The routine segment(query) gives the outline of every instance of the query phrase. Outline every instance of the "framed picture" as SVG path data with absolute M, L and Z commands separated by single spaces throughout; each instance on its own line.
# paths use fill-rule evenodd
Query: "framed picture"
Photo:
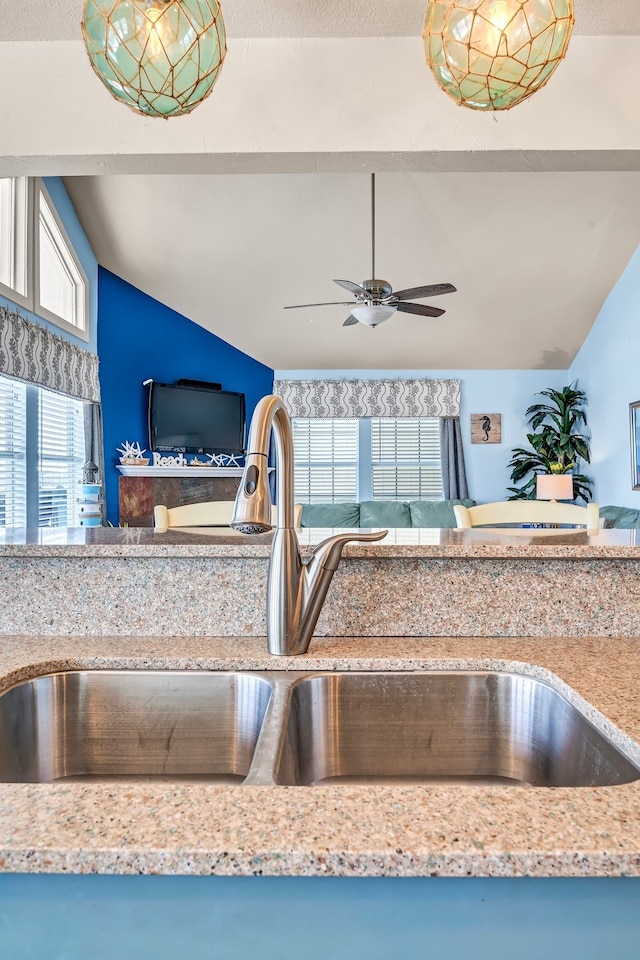
M 501 414 L 471 414 L 471 443 L 501 443 Z
M 630 432 L 631 454 L 632 482 L 632 490 L 640 490 L 640 401 L 629 404 L 630 410 Z

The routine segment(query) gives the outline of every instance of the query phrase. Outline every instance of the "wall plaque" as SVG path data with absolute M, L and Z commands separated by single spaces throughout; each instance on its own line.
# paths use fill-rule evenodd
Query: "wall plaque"
M 471 443 L 501 443 L 501 414 L 471 414 Z

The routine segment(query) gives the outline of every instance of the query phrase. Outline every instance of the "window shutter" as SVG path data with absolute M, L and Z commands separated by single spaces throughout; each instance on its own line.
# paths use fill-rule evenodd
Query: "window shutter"
M 38 504 L 38 526 L 74 526 L 77 522 L 77 502 L 85 454 L 83 403 L 73 398 L 41 389 L 39 395 Z
M 24 383 L 4 377 L 0 377 L 0 526 L 14 527 L 26 525 L 26 387 Z
M 442 478 L 440 460 L 439 422 L 437 418 L 372 418 L 372 491 L 374 500 L 411 500 L 415 499 L 432 500 L 442 499 Z
M 293 418 L 295 470 L 294 497 L 296 502 L 314 503 L 356 501 L 358 497 L 358 420 L 345 418 L 335 419 L 313 419 Z

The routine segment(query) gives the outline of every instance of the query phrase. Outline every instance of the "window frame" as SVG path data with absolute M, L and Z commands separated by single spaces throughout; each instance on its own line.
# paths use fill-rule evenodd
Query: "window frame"
M 86 460 L 86 444 L 84 414 L 84 400 L 37 385 L 33 384 L 27 388 L 28 400 L 37 410 L 37 436 L 34 443 L 36 458 L 36 475 L 32 477 L 33 489 L 27 488 L 27 516 L 33 508 L 34 520 L 30 525 L 40 527 L 69 527 L 78 526 L 78 499 L 84 464 Z M 53 517 L 55 510 L 55 494 L 64 491 L 64 500 L 58 496 L 58 507 L 64 502 L 65 524 L 47 523 L 45 518 L 49 510 Z M 54 449 L 59 446 L 61 432 L 65 442 L 64 455 Z M 27 450 L 33 442 L 27 433 Z M 62 476 L 58 473 L 62 468 Z M 62 411 L 62 417 L 57 416 Z
M 432 457 L 428 460 L 401 460 L 393 461 L 387 460 L 373 461 L 373 440 L 372 420 L 381 418 L 360 417 L 347 418 L 358 422 L 358 450 L 356 464 L 356 501 L 361 502 L 374 499 L 373 492 L 374 482 L 373 475 L 374 467 L 386 467 L 397 468 L 404 467 L 415 468 L 439 466 L 442 476 L 442 463 L 441 452 L 436 462 Z M 295 444 L 295 428 L 294 431 L 294 486 L 297 467 L 308 469 L 314 466 L 324 468 L 344 465 L 343 461 L 298 460 Z M 319 420 L 338 420 L 343 418 L 302 418 L 292 418 L 296 421 Z M 429 502 L 441 502 L 444 498 L 442 484 L 440 490 L 440 497 Z M 413 419 L 438 420 L 432 417 L 412 418 Z M 333 500 L 329 502 L 352 502 L 349 500 Z M 399 420 L 404 418 L 383 418 L 381 419 Z M 384 502 L 387 498 L 380 498 L 378 502 Z M 394 498 L 395 503 L 403 501 Z M 314 499 L 308 502 L 321 502 Z
M 28 387 L 27 383 L 2 375 L 0 379 L 0 411 L 3 415 L 0 421 L 0 528 L 13 528 L 17 526 L 27 525 L 27 413 L 26 394 Z
M 404 498 L 392 498 L 398 502 L 405 499 L 420 499 L 432 502 L 439 502 L 443 500 L 442 466 L 442 456 L 439 437 L 438 418 L 432 417 L 410 417 L 404 418 L 382 417 L 369 419 L 371 426 L 373 420 L 394 421 L 400 425 L 404 421 L 415 422 L 428 421 L 430 430 L 434 433 L 432 440 L 437 447 L 437 456 L 426 457 L 422 459 L 415 457 L 404 459 L 373 459 L 373 435 L 370 448 L 371 456 L 371 500 L 386 500 L 391 498 L 385 497 L 375 497 L 374 493 L 376 485 L 374 474 L 376 467 L 381 471 L 389 469 L 396 471 L 395 487 L 402 486 L 398 481 L 398 474 L 402 469 L 418 471 L 418 486 L 423 487 L 421 476 L 421 470 L 437 470 L 439 474 L 439 497 L 434 499 L 423 496 L 415 496 Z M 421 439 L 422 427 L 418 425 L 418 451 L 421 446 Z M 398 437 L 398 428 L 396 428 L 396 439 L 402 442 L 402 436 Z M 373 434 L 373 426 L 371 428 Z
M 20 396 L 21 409 L 15 419 L 21 426 L 19 455 L 9 458 L 18 463 L 19 489 L 14 486 L 15 503 L 22 506 L 18 517 L 21 522 L 3 523 L 0 528 L 22 526 L 33 529 L 48 526 L 67 528 L 80 525 L 77 506 L 78 492 L 74 486 L 82 480 L 82 471 L 85 460 L 85 446 L 84 401 L 39 385 L 16 380 L 21 385 Z M 51 444 L 55 445 L 56 437 L 50 426 L 50 415 L 43 406 L 47 395 L 62 398 L 66 406 L 66 425 L 63 427 L 68 455 L 71 436 L 69 431 L 70 417 L 80 418 L 78 422 L 80 434 L 73 433 L 74 450 L 67 457 L 59 457 L 51 450 Z M 66 469 L 68 483 L 63 483 L 60 489 L 65 491 L 64 509 L 66 520 L 64 525 L 41 522 L 47 510 L 46 494 L 50 496 L 54 489 L 44 481 L 58 464 Z M 0 382 L 14 382 L 12 378 L 0 374 Z M 79 405 L 78 410 L 70 411 L 70 404 Z M 15 507 L 9 515 L 16 517 Z M 48 448 L 44 446 L 45 438 L 49 444 Z
M 11 242 L 13 247 L 12 256 L 15 261 L 17 255 L 17 251 L 20 247 L 20 257 L 24 263 L 25 292 L 23 293 L 16 288 L 0 281 L 0 295 L 22 307 L 33 312 L 34 243 L 33 238 L 34 198 L 34 179 L 29 177 L 2 177 L 13 182 L 13 193 L 15 198 L 15 185 L 20 183 L 24 194 L 23 215 L 19 222 L 15 205 L 12 209 L 10 229 L 11 233 Z M 0 223 L 0 234 L 5 225 Z M 15 280 L 15 266 L 13 270 Z
M 85 342 L 89 342 L 89 280 L 74 246 L 71 241 L 43 180 L 37 177 L 34 182 L 33 199 L 32 232 L 33 269 L 32 274 L 33 310 L 35 314 Z M 49 230 L 50 238 L 66 268 L 71 264 L 78 274 L 78 278 L 71 277 L 74 288 L 74 311 L 82 323 L 75 324 L 52 311 L 41 303 L 40 288 L 40 264 L 41 260 L 40 237 L 40 206 L 42 197 L 51 215 L 60 234 L 63 244 L 62 248 Z
M 353 471 L 354 477 L 354 496 L 357 497 L 359 486 L 358 480 L 360 471 L 359 455 L 360 443 L 359 418 L 305 418 L 293 418 L 292 423 L 294 447 L 294 496 L 298 502 L 352 502 L 353 496 L 345 499 L 327 501 L 326 497 L 318 498 L 319 494 L 313 495 L 309 492 L 314 484 L 309 476 L 308 482 L 303 485 L 307 488 L 307 497 L 300 497 L 301 482 L 297 470 L 307 470 L 310 474 L 313 469 L 322 470 L 330 470 L 334 473 L 331 485 L 335 497 L 335 489 L 339 484 L 336 479 L 335 472 L 336 468 L 342 468 L 346 471 Z M 353 458 L 339 460 L 333 459 L 320 459 L 312 457 L 305 459 L 295 456 L 300 448 L 296 446 L 296 438 L 301 424 L 305 424 L 304 431 L 306 435 L 304 441 L 306 450 L 310 448 L 312 439 L 312 431 L 311 424 L 315 422 L 326 424 L 330 422 L 332 425 L 329 429 L 331 439 L 329 443 L 334 449 L 334 457 L 336 443 L 340 443 L 341 438 L 336 436 L 335 428 L 333 424 L 340 421 L 344 424 L 349 423 L 355 426 L 355 449 Z

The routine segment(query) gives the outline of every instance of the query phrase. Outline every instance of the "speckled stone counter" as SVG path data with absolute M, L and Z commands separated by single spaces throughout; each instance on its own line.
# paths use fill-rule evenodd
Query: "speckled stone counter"
M 636 544 L 637 531 L 603 531 L 591 537 L 582 530 L 407 530 L 395 530 L 381 543 L 348 545 L 330 590 L 315 633 L 320 636 L 599 636 L 640 637 L 640 549 Z M 170 530 L 164 533 L 139 528 L 115 530 L 40 530 L 32 534 L 7 530 L 0 532 L 0 634 L 83 634 L 104 635 L 144 632 L 168 636 L 258 636 L 266 633 L 265 598 L 270 536 L 243 537 L 226 529 Z M 301 530 L 302 552 L 332 531 Z
M 640 531 L 611 529 L 591 534 L 582 529 L 469 529 L 402 528 L 389 530 L 385 539 L 374 543 L 351 543 L 345 549 L 344 557 L 417 558 L 485 558 L 504 559 L 517 558 L 612 559 L 640 557 Z M 187 557 L 249 559 L 268 559 L 272 534 L 252 536 L 241 535 L 227 527 L 174 528 L 163 531 L 143 528 L 44 528 L 28 529 L 0 527 L 0 557 L 67 558 L 167 558 Z M 357 536 L 357 530 L 330 528 L 299 528 L 297 532 L 303 553 L 309 553 L 312 545 L 335 533 L 352 533 Z
M 135 874 L 140 873 L 245 875 L 354 876 L 640 876 L 640 782 L 614 787 L 568 789 L 438 786 L 253 787 L 171 783 L 67 784 L 0 784 L 0 871 L 14 872 Z M 370 669 L 516 669 L 548 681 L 586 712 L 592 721 L 640 762 L 640 662 L 636 642 L 630 639 L 314 638 L 307 657 L 270 659 L 260 638 L 216 638 L 24 636 L 3 639 L 0 645 L 0 690 L 24 678 L 54 670 L 82 668 L 195 669 Z

